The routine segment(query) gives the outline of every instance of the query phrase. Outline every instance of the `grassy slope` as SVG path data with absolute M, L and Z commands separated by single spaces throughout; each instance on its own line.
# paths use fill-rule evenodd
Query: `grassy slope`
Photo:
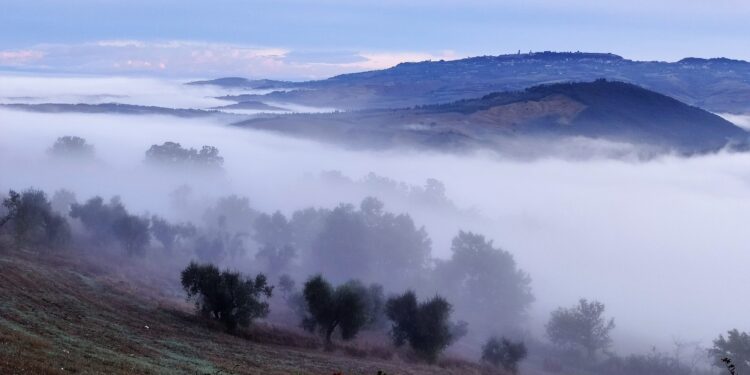
M 158 295 L 143 295 L 147 279 L 138 284 L 82 261 L 72 261 L 66 256 L 41 256 L 37 254 L 11 251 L 0 248 L 0 374 L 94 373 L 127 374 L 330 374 L 337 372 L 348 374 L 375 374 L 379 369 L 391 374 L 469 374 L 482 372 L 478 366 L 461 362 L 432 366 L 403 362 L 396 357 L 386 360 L 378 356 L 353 353 L 352 349 L 327 352 L 319 349 L 318 339 L 263 325 L 242 333 L 244 338 L 223 333 L 219 328 L 195 318 L 186 305 L 175 299 L 171 302 Z

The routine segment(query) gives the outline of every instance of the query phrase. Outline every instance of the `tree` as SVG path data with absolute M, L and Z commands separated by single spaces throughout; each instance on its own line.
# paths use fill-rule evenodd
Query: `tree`
M 51 148 L 48 150 L 48 154 L 54 157 L 59 157 L 82 160 L 87 159 L 92 159 L 94 155 L 94 147 L 86 142 L 84 138 L 73 136 L 64 136 L 58 138 Z
M 614 318 L 608 320 L 603 316 L 605 305 L 597 301 L 589 302 L 585 299 L 581 299 L 577 305 L 571 308 L 560 308 L 552 312 L 550 320 L 546 326 L 546 332 L 551 341 L 560 346 L 574 349 L 583 348 L 592 360 L 597 351 L 607 349 L 611 344 L 610 331 L 615 328 Z
M 523 342 L 513 342 L 505 338 L 498 338 L 494 336 L 490 337 L 482 349 L 482 360 L 487 362 L 496 367 L 501 366 L 506 370 L 516 374 L 518 371 L 518 365 L 527 355 L 527 348 Z
M 116 239 L 113 232 L 114 223 L 120 218 L 128 215 L 127 211 L 120 201 L 119 197 L 112 197 L 108 203 L 104 203 L 103 199 L 97 196 L 88 200 L 83 204 L 71 204 L 70 215 L 73 218 L 79 219 L 86 228 L 91 234 L 94 240 L 99 245 L 103 245 Z
M 0 221 L 0 227 L 6 227 L 11 233 L 18 247 L 24 244 L 33 245 L 44 245 L 50 247 L 66 244 L 70 239 L 70 229 L 66 220 L 60 215 L 53 211 L 45 193 L 41 190 L 29 189 L 20 193 L 11 190 L 8 197 L 3 200 L 2 205 L 8 213 Z
M 119 243 L 128 255 L 142 255 L 150 241 L 149 228 L 149 219 L 129 214 L 117 196 L 113 197 L 106 205 L 101 197 L 93 197 L 83 204 L 71 204 L 70 216 L 80 220 L 92 236 L 94 241 L 100 246 L 114 242 Z
M 433 272 L 434 285 L 456 303 L 458 314 L 468 321 L 472 326 L 489 327 L 499 330 L 513 329 L 521 323 L 530 305 L 534 300 L 530 285 L 531 279 L 524 271 L 518 268 L 512 254 L 494 246 L 492 241 L 479 234 L 460 231 L 452 242 L 450 259 L 438 262 Z
M 252 228 L 253 224 L 258 216 L 258 212 L 251 208 L 249 198 L 234 195 L 230 195 L 218 199 L 215 205 L 207 209 L 203 214 L 203 218 L 209 229 L 217 229 L 227 231 L 233 234 L 237 233 L 245 235 L 249 235 Z
M 192 168 L 200 168 L 206 170 L 221 170 L 224 160 L 219 154 L 219 150 L 215 147 L 211 146 L 203 146 L 200 151 L 193 148 L 183 148 L 179 143 L 173 142 L 165 142 L 161 145 L 152 145 L 146 152 L 146 161 L 152 164 L 166 166 L 172 168 L 183 168 L 187 167 Z
M 190 223 L 171 224 L 166 220 L 158 216 L 154 215 L 151 219 L 150 233 L 163 245 L 166 250 L 170 251 L 183 239 L 191 237 L 196 234 L 196 228 Z
M 74 193 L 65 189 L 61 189 L 54 192 L 50 203 L 53 210 L 63 216 L 63 217 L 68 216 L 72 205 L 77 203 L 76 197 Z
M 315 270 L 324 273 L 333 280 L 339 282 L 355 277 L 370 281 L 384 282 L 386 288 L 395 288 L 405 284 L 412 284 L 425 274 L 430 259 L 431 243 L 424 228 L 417 228 L 409 215 L 396 215 L 382 211 L 383 203 L 372 197 L 364 199 L 358 211 L 353 205 L 343 204 L 337 207 L 326 216 L 321 230 L 312 245 L 310 259 Z
M 736 329 L 733 329 L 727 332 L 726 338 L 721 334 L 713 343 L 713 347 L 709 350 L 709 354 L 713 359 L 716 366 L 724 368 L 727 366 L 721 359 L 729 358 L 735 366 L 738 374 L 750 374 L 750 335 L 746 332 L 741 332 Z
M 283 296 L 285 299 L 292 295 L 295 291 L 295 282 L 290 275 L 284 274 L 279 277 L 278 285 L 281 291 Z
M 293 244 L 292 233 L 292 229 L 289 222 L 281 212 L 278 211 L 270 215 L 264 213 L 259 215 L 254 222 L 254 240 L 260 244 L 281 247 Z
M 408 342 L 410 346 L 416 353 L 429 362 L 434 362 L 439 354 L 454 340 L 451 334 L 451 325 L 449 320 L 452 308 L 446 300 L 437 295 L 429 301 L 418 303 L 415 293 L 407 290 L 403 295 L 390 298 L 386 304 L 386 315 L 392 322 L 391 336 L 395 345 L 399 347 Z
M 336 282 L 343 282 L 355 276 L 369 276 L 367 271 L 372 261 L 366 247 L 366 233 L 367 229 L 361 216 L 355 211 L 353 206 L 343 204 L 335 208 L 327 217 L 322 230 L 313 243 L 311 260 L 314 262 L 313 266 L 315 271 L 322 272 Z
M 149 228 L 149 219 L 131 215 L 124 215 L 113 222 L 113 232 L 115 237 L 122 245 L 128 255 L 143 255 L 146 247 L 150 243 Z
M 204 316 L 212 318 L 223 323 L 228 331 L 234 331 L 237 326 L 246 327 L 250 325 L 254 319 L 266 317 L 269 312 L 269 304 L 261 299 L 272 297 L 273 286 L 268 285 L 264 274 L 259 274 L 253 279 L 244 278 L 240 273 L 227 271 L 220 272 L 217 267 L 211 264 L 200 265 L 192 262 L 181 272 L 181 283 L 189 299 L 193 299 L 197 310 Z
M 281 246 L 276 246 L 269 244 L 267 244 L 261 248 L 255 256 L 257 260 L 265 261 L 266 265 L 266 268 L 270 275 L 276 275 L 288 268 L 293 259 L 296 257 L 296 250 L 292 245 L 288 244 Z
M 302 322 L 302 327 L 311 332 L 318 331 L 322 333 L 329 347 L 332 343 L 332 334 L 338 329 L 343 340 L 353 339 L 362 327 L 366 326 L 368 319 L 366 302 L 362 294 L 351 285 L 345 284 L 334 289 L 322 276 L 318 275 L 308 280 L 304 285 L 303 294 L 307 308 L 306 315 Z

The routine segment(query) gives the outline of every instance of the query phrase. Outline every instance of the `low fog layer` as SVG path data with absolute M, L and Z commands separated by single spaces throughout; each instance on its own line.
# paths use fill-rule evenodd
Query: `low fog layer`
M 410 212 L 417 225 L 424 225 L 433 241 L 433 255 L 448 257 L 451 238 L 461 229 L 480 232 L 514 255 L 519 266 L 530 274 L 535 298 L 529 327 L 540 339 L 550 311 L 559 306 L 570 306 L 580 298 L 598 299 L 607 305 L 607 315 L 616 318 L 617 326 L 612 335 L 616 346 L 639 351 L 652 344 L 668 349 L 673 340 L 708 342 L 729 328 L 747 329 L 745 286 L 750 284 L 750 275 L 743 267 L 750 263 L 744 231 L 750 218 L 750 155 L 724 153 L 691 158 L 665 157 L 643 162 L 605 158 L 578 160 L 547 158 L 534 161 L 507 160 L 486 152 L 462 156 L 425 152 L 361 152 L 265 133 L 234 128 L 207 120 L 190 120 L 156 116 L 45 114 L 0 110 L 0 191 L 37 187 L 50 193 L 62 187 L 74 191 L 81 202 L 97 194 L 107 199 L 118 194 L 132 213 L 157 213 L 177 221 L 185 215 L 170 204 L 169 194 L 185 183 L 191 185 L 195 199 L 209 201 L 231 193 L 249 197 L 252 208 L 269 213 L 279 209 L 285 214 L 310 206 L 332 208 L 342 202 L 358 205 L 363 198 L 373 194 L 384 201 L 389 212 Z M 144 152 L 152 145 L 169 141 L 180 142 L 184 147 L 216 146 L 225 160 L 223 176 L 209 179 L 166 176 L 144 167 Z M 413 186 L 422 186 L 430 177 L 443 181 L 452 206 L 437 209 L 416 203 L 391 191 L 377 191 L 361 182 L 370 172 Z M 58 137 L 68 135 L 80 136 L 95 146 L 96 162 L 76 168 L 51 160 L 46 152 Z M 55 87 L 43 95 L 64 95 L 66 87 Z
M 614 338 L 644 335 L 663 343 L 675 338 L 708 340 L 726 329 L 744 324 L 743 287 L 750 282 L 750 275 L 738 266 L 750 262 L 745 246 L 744 229 L 750 216 L 750 174 L 746 169 L 750 156 L 742 154 L 722 154 L 689 159 L 669 158 L 640 163 L 613 160 L 512 162 L 483 155 L 464 157 L 433 154 L 361 153 L 208 123 L 160 117 L 54 115 L 1 111 L 0 169 L 4 171 L 0 186 L 4 190 L 32 186 L 51 191 L 64 187 L 75 191 L 79 197 L 120 195 L 134 212 L 160 211 L 171 217 L 166 197 L 181 181 L 166 181 L 141 169 L 144 151 L 152 144 L 170 140 L 193 146 L 211 144 L 219 148 L 226 161 L 227 182 L 200 186 L 200 194 L 211 197 L 234 192 L 251 198 L 251 206 L 266 212 L 281 208 L 285 213 L 311 205 L 331 207 L 342 201 L 356 203 L 365 195 L 351 189 L 330 190 L 308 178 L 328 170 L 337 170 L 354 179 L 373 173 L 420 186 L 429 177 L 445 182 L 448 196 L 458 207 L 475 208 L 483 219 L 469 221 L 464 218 L 433 217 L 429 210 L 411 212 L 418 224 L 424 224 L 433 240 L 435 254 L 446 256 L 450 239 L 460 228 L 478 230 L 515 255 L 520 266 L 531 274 L 537 301 L 531 314 L 543 321 L 553 307 L 570 304 L 580 297 L 599 298 L 619 323 Z M 57 137 L 68 134 L 83 136 L 96 147 L 97 156 L 104 168 L 78 174 L 51 166 L 44 153 Z

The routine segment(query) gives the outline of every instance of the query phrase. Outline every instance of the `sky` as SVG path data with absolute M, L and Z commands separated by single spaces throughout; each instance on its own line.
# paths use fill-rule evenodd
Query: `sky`
M 0 0 L 0 70 L 18 72 L 111 75 L 151 75 L 180 78 L 205 78 L 234 75 L 256 78 L 305 79 L 322 78 L 342 73 L 385 68 L 403 61 L 416 61 L 544 50 L 610 52 L 632 59 L 673 61 L 687 56 L 750 59 L 747 37 L 750 33 L 750 2 L 742 0 L 598 0 L 401 0 L 217 0 L 213 1 L 141 0 Z

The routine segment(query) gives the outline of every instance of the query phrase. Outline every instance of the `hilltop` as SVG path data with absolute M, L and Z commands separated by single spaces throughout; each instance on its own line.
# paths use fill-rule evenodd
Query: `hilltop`
M 589 81 L 602 78 L 632 83 L 714 112 L 747 113 L 750 108 L 750 62 L 721 58 L 708 59 L 688 58 L 673 62 L 631 60 L 609 53 L 551 52 L 536 53 L 473 57 L 449 61 L 430 61 L 403 63 L 387 69 L 341 75 L 322 80 L 295 83 L 287 82 L 259 85 L 250 81 L 244 81 L 248 88 L 265 87 L 285 90 L 262 95 L 252 94 L 224 96 L 229 101 L 267 100 L 337 108 L 347 110 L 373 108 L 397 108 L 408 106 L 443 103 L 482 96 L 493 92 L 521 90 L 535 85 L 573 81 Z M 219 79 L 193 84 L 212 84 L 233 88 L 242 87 L 243 81 Z
M 598 80 L 593 82 L 563 83 L 537 86 L 521 91 L 494 93 L 475 99 L 457 101 L 449 104 L 431 105 L 395 110 L 375 110 L 320 114 L 279 115 L 245 121 L 237 124 L 246 127 L 283 132 L 322 139 L 348 143 L 372 140 L 385 147 L 402 141 L 437 147 L 482 145 L 493 149 L 501 139 L 530 137 L 556 139 L 567 137 L 582 137 L 651 146 L 686 153 L 697 153 L 715 151 L 732 144 L 745 144 L 748 135 L 746 131 L 715 115 L 667 96 L 627 83 Z

